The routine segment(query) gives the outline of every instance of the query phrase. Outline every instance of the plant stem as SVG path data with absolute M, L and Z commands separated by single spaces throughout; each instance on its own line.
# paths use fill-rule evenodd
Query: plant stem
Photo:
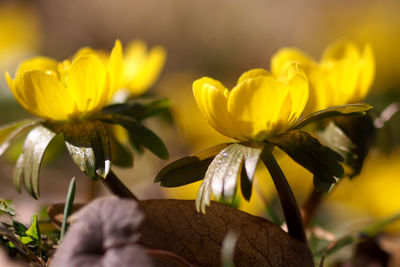
M 60 234 L 60 241 L 63 239 L 68 227 L 68 225 L 67 220 L 70 215 L 72 212 L 73 204 L 75 196 L 75 190 L 76 186 L 75 177 L 73 177 L 70 182 L 65 203 L 64 211 L 63 213 L 62 226 Z
M 107 176 L 106 179 L 102 178 L 99 178 L 108 189 L 108 190 L 119 197 L 124 198 L 128 198 L 136 200 L 138 200 L 138 199 L 121 181 L 111 170 Z
M 290 235 L 304 243 L 307 244 L 307 241 L 302 219 L 299 208 L 291 189 L 288 183 L 284 174 L 272 154 L 272 149 L 265 148 L 261 154 L 261 158 L 266 166 L 271 175 L 277 191 L 282 207 L 289 234 Z
M 305 227 L 309 226 L 311 222 L 312 218 L 313 218 L 325 195 L 325 193 L 321 190 L 317 190 L 313 188 L 311 193 L 310 193 L 303 206 L 303 211 L 302 216 L 303 214 L 303 222 Z

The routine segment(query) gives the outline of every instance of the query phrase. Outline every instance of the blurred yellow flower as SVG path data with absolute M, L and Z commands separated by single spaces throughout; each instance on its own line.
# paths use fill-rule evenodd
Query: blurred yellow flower
M 21 4 L 20 1 L 8 1 L 0 4 L 0 73 L 3 73 L 7 70 L 14 70 L 18 63 L 22 60 L 33 56 L 39 50 L 42 40 L 42 33 L 40 27 L 39 19 L 33 8 L 27 3 Z M 6 88 L 6 83 L 2 76 L 0 79 L 0 87 Z M 9 90 L 0 90 L 0 95 L 9 94 Z
M 219 82 L 210 78 L 206 77 L 196 80 L 193 84 L 193 90 L 196 101 L 203 115 L 212 127 L 224 135 L 239 140 L 249 140 L 262 141 L 279 134 L 289 129 L 296 121 L 302 112 L 307 102 L 308 96 L 308 82 L 304 72 L 300 69 L 296 63 L 290 65 L 278 75 L 274 76 L 264 69 L 254 69 L 242 74 L 238 81 L 236 86 L 230 91 Z
M 164 65 L 166 57 L 166 52 L 164 48 L 160 46 L 156 46 L 149 50 L 144 42 L 139 40 L 136 40 L 131 42 L 127 45 L 123 60 L 123 68 L 120 86 L 119 89 L 128 89 L 130 96 L 135 96 L 143 94 L 148 88 L 152 86 L 155 81 L 158 77 Z
M 344 219 L 352 219 L 356 216 L 370 217 L 376 220 L 381 220 L 400 213 L 400 196 L 399 192 L 400 184 L 400 170 L 399 166 L 400 158 L 400 150 L 396 149 L 393 153 L 388 156 L 383 154 L 378 151 L 373 151 L 367 159 L 367 163 L 360 177 L 351 180 L 347 179 L 342 180 L 339 184 L 328 197 L 327 204 L 333 205 L 341 207 L 338 211 L 337 216 L 339 220 Z M 389 226 L 386 230 L 393 232 L 400 233 L 400 221 Z M 366 225 L 370 224 L 372 220 L 364 220 Z M 346 209 L 349 218 L 343 218 L 345 214 Z
M 271 59 L 271 70 L 273 74 L 279 73 L 292 62 L 297 62 L 304 70 L 308 77 L 310 84 L 310 94 L 309 101 L 305 110 L 307 114 L 334 106 L 359 102 L 366 97 L 374 78 L 375 72 L 375 62 L 372 50 L 369 44 L 366 44 L 361 52 L 354 43 L 347 41 L 339 41 L 329 46 L 324 52 L 319 63 L 303 52 L 295 48 L 284 48 L 278 51 Z
M 177 72 L 167 74 L 160 82 L 160 86 L 157 87 L 156 93 L 167 97 L 173 100 L 171 110 L 174 120 L 177 125 L 180 143 L 187 146 L 191 153 L 194 153 L 204 149 L 206 147 L 210 147 L 221 143 L 233 141 L 231 139 L 222 135 L 209 125 L 204 119 L 200 111 L 197 107 L 195 100 L 193 97 L 192 86 L 193 81 L 198 77 L 195 73 L 189 72 Z
M 122 47 L 118 39 L 113 49 L 109 61 L 104 61 L 94 52 L 90 52 L 89 49 L 84 52 L 80 51 L 73 57 L 72 61 L 66 60 L 59 62 L 49 58 L 43 57 L 37 57 L 26 61 L 21 64 L 17 70 L 14 81 L 7 72 L 6 77 L 9 86 L 16 100 L 28 111 L 32 114 L 51 121 L 79 120 L 87 118 L 95 112 L 98 111 L 108 103 L 114 92 L 118 75 L 117 71 L 122 63 Z

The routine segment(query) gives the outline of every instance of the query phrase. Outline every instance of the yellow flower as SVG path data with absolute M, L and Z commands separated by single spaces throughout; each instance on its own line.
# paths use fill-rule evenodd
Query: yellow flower
M 130 96 L 136 96 L 144 93 L 155 81 L 163 68 L 166 57 L 166 52 L 164 48 L 160 46 L 156 46 L 148 51 L 145 43 L 138 40 L 136 40 L 131 42 L 127 45 L 125 55 L 123 59 L 123 68 L 120 86 L 119 89 L 128 89 Z
M 2 1 L 0 4 L 0 73 L 3 73 L 7 70 L 14 70 L 19 62 L 24 59 L 29 58 L 36 54 L 40 47 L 42 42 L 42 35 L 38 16 L 30 3 L 26 2 L 22 3 L 19 1 Z M 9 96 L 12 94 L 7 90 L 5 90 L 7 86 L 3 75 L 0 79 L 0 97 Z
M 28 111 L 32 114 L 50 121 L 82 120 L 88 117 L 102 108 L 108 103 L 114 92 L 118 77 L 118 69 L 120 69 L 122 58 L 122 48 L 120 43 L 117 39 L 109 60 L 102 60 L 97 53 L 86 50 L 84 53 L 80 50 L 71 60 L 66 60 L 59 62 L 49 58 L 43 57 L 37 57 L 22 63 L 17 70 L 14 81 L 7 72 L 6 77 L 9 86 L 16 100 Z
M 303 52 L 295 48 L 284 48 L 278 51 L 271 59 L 271 70 L 273 74 L 279 73 L 293 61 L 298 63 L 304 70 L 308 77 L 310 84 L 310 97 L 305 111 L 307 114 L 334 106 L 355 103 L 365 98 L 370 88 L 374 78 L 375 70 L 375 63 L 373 53 L 370 45 L 366 44 L 361 52 L 354 43 L 347 41 L 340 41 L 329 46 L 324 52 L 319 63 Z
M 221 133 L 229 137 L 239 140 L 251 140 L 262 141 L 286 131 L 295 123 L 305 107 L 308 97 L 308 82 L 306 76 L 296 63 L 291 64 L 277 76 L 271 75 L 268 71 L 261 69 L 254 69 L 242 74 L 238 81 L 236 86 L 230 91 L 219 82 L 207 77 L 196 80 L 193 85 L 193 90 L 196 101 L 202 113 L 211 126 Z

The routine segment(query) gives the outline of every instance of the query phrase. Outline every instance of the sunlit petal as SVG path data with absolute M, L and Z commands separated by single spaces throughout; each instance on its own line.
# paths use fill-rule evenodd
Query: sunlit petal
M 228 111 L 232 116 L 249 125 L 252 128 L 247 129 L 248 135 L 263 139 L 277 131 L 282 130 L 275 127 L 279 119 L 281 106 L 283 101 L 287 96 L 288 92 L 286 86 L 272 77 L 261 76 L 253 79 L 248 79 L 242 82 L 232 89 L 228 102 Z
M 40 70 L 48 73 L 51 74 L 57 75 L 57 61 L 54 60 L 50 58 L 44 57 L 36 57 L 31 59 L 27 60 L 20 64 L 16 72 L 16 76 L 21 75 L 25 72 L 27 71 L 36 70 Z
M 122 46 L 121 41 L 117 39 L 111 52 L 110 57 L 108 64 L 108 68 L 110 79 L 110 86 L 111 88 L 110 93 L 113 94 L 119 84 L 122 77 Z
M 126 70 L 125 71 L 125 78 L 127 83 L 126 87 L 130 89 L 132 95 L 139 95 L 145 92 L 148 88 L 152 86 L 155 81 L 158 77 L 164 65 L 166 57 L 166 52 L 164 48 L 160 46 L 156 46 L 148 52 L 146 46 L 142 43 L 138 43 L 135 45 L 130 47 L 130 51 L 128 51 L 125 61 Z
M 220 83 L 217 81 L 207 77 L 205 77 L 195 81 L 193 84 L 193 92 L 197 103 L 199 108 L 203 115 L 212 127 L 223 134 L 230 137 L 236 136 L 231 119 L 227 111 L 227 96 L 229 95 L 229 91 Z
M 254 78 L 262 76 L 272 76 L 267 70 L 259 68 L 260 69 L 254 69 L 244 72 L 239 78 L 237 84 L 238 84 L 248 79 L 253 78 Z
M 305 68 L 309 65 L 311 65 L 315 64 L 314 60 L 309 56 L 303 52 L 295 48 L 287 47 L 288 48 L 283 48 L 273 55 L 271 59 L 271 70 L 272 74 L 277 76 L 285 70 L 292 62 L 296 62 L 298 64 L 303 68 Z
M 73 61 L 71 67 L 68 78 L 67 85 L 68 90 L 71 97 L 69 105 L 72 109 L 69 116 L 74 117 L 78 117 L 88 111 L 95 111 L 99 109 L 108 102 L 109 92 L 110 88 L 106 86 L 107 78 L 106 69 L 98 57 L 94 56 L 80 56 Z
M 67 113 L 69 105 L 70 97 L 65 87 L 52 75 L 50 75 L 38 70 L 26 71 L 22 76 L 18 76 L 15 82 L 15 91 L 17 91 L 22 98 L 16 96 L 16 98 L 23 106 L 27 106 L 29 107 L 28 111 L 37 116 L 51 120 L 68 120 Z
M 375 59 L 372 50 L 371 46 L 368 44 L 369 45 L 365 45 L 362 55 L 361 61 L 360 64 L 360 71 L 359 84 L 360 90 L 359 95 L 357 100 L 352 100 L 355 102 L 360 100 L 361 99 L 365 98 L 372 83 L 374 79 L 375 73 Z

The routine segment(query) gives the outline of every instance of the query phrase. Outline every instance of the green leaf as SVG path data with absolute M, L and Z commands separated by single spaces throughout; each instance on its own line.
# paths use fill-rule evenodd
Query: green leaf
M 21 153 L 17 160 L 16 164 L 14 168 L 13 177 L 13 183 L 19 193 L 21 193 L 21 187 L 22 179 L 24 175 L 23 173 L 24 169 L 24 157 Z
M 366 111 L 370 110 L 373 108 L 371 105 L 364 103 L 358 103 L 356 104 L 352 104 L 336 106 L 325 109 L 321 111 L 316 112 L 310 115 L 296 123 L 291 129 L 300 129 L 310 123 L 314 121 L 332 117 L 345 116 L 358 116 L 365 115 Z
M 244 147 L 236 143 L 223 150 L 215 157 L 213 161 L 210 165 L 207 171 L 205 176 L 204 181 L 210 179 L 210 183 L 213 194 L 218 199 L 223 196 L 228 199 L 234 196 L 236 190 L 236 186 L 239 174 L 244 158 L 244 153 L 243 149 Z
M 26 231 L 27 236 L 31 238 L 39 243 L 41 239 L 40 234 L 39 224 L 38 223 L 37 216 L 36 214 L 32 216 L 31 220 L 31 224 L 30 228 Z
M 124 127 L 128 132 L 131 140 L 136 140 L 140 144 L 144 146 L 154 153 L 154 154 L 163 159 L 168 159 L 169 155 L 166 147 L 160 138 L 150 130 L 130 117 L 123 116 L 114 114 L 110 117 L 102 119 L 106 122 L 116 123 Z
M 133 165 L 134 158 L 132 153 L 129 149 L 129 148 L 117 141 L 115 137 L 111 136 L 110 135 L 111 156 L 113 165 L 121 167 L 132 167 Z
M 0 127 L 0 155 L 1 155 L 5 152 L 12 142 L 27 131 L 31 129 L 35 126 L 41 121 L 36 119 L 35 119 L 32 119 L 28 120 L 24 120 L 4 125 Z
M 316 138 L 305 132 L 297 130 L 292 130 L 281 134 L 277 139 L 270 141 L 276 145 L 290 156 L 294 160 L 301 165 L 314 174 L 314 185 L 319 189 L 324 189 L 326 192 L 326 188 L 324 182 L 334 183 L 336 181 L 335 177 L 340 179 L 344 174 L 344 170 L 339 162 L 343 161 L 342 156 L 328 147 L 322 145 Z
M 355 148 L 355 146 L 349 138 L 334 122 L 330 121 L 328 125 L 324 128 L 316 132 L 316 134 L 321 143 L 329 147 L 333 150 L 338 153 L 344 158 L 345 162 L 347 162 L 351 159 L 353 159 L 357 156 L 352 152 Z
M 16 213 L 14 209 L 11 205 L 11 201 L 4 199 L 0 199 L 0 215 L 4 214 L 12 217 L 16 215 Z
M 244 154 L 244 167 L 242 167 L 241 176 L 241 186 L 242 194 L 245 199 L 249 201 L 252 194 L 252 188 L 253 180 L 257 166 L 260 156 L 263 147 L 252 147 L 246 146 L 246 151 Z
M 54 132 L 42 125 L 38 125 L 29 132 L 25 140 L 22 153 L 17 161 L 16 168 L 14 172 L 14 182 L 18 189 L 21 180 L 23 180 L 26 189 L 28 193 L 36 199 L 38 199 L 40 195 L 39 190 L 39 176 L 40 168 L 43 158 L 44 153 L 48 145 L 51 141 L 56 135 Z
M 253 179 L 256 166 L 262 150 L 260 147 L 252 147 L 245 144 L 247 143 L 233 143 L 217 154 L 210 164 L 207 170 L 202 184 L 201 185 L 197 195 L 196 204 L 197 209 L 205 213 L 205 207 L 209 205 L 211 200 L 211 191 L 217 199 L 223 198 L 229 201 L 234 197 L 236 190 L 238 177 L 241 172 L 243 162 L 245 162 L 245 167 L 246 177 L 243 177 L 251 185 Z M 250 198 L 248 189 L 244 193 L 246 197 Z M 242 182 L 246 187 L 246 181 Z
M 326 193 L 329 192 L 332 187 L 333 184 L 336 184 L 337 180 L 335 177 L 330 174 L 317 173 L 319 174 L 314 174 L 313 181 L 314 186 L 317 190 L 321 190 Z
M 38 226 L 37 216 L 33 215 L 31 219 L 31 226 L 28 228 L 20 222 L 13 220 L 12 223 L 14 230 L 19 239 L 24 245 L 31 244 L 39 245 L 41 240 L 39 227 Z
M 21 236 L 19 237 L 27 236 L 26 231 L 29 229 L 26 226 L 19 222 L 15 220 L 12 220 L 12 224 L 15 231 L 16 235 Z
M 182 158 L 171 163 L 166 166 L 158 173 L 156 177 L 155 182 L 161 182 L 161 186 L 168 187 L 175 187 L 184 185 L 198 181 L 203 179 L 209 165 L 214 157 L 223 149 L 230 145 L 232 143 L 224 143 L 205 150 L 190 156 Z
M 140 155 L 144 153 L 145 149 L 140 143 L 140 141 L 138 140 L 136 135 L 130 134 L 129 135 L 129 139 L 131 146 L 132 147 L 134 151 Z
M 249 201 L 252 194 L 252 181 L 248 176 L 246 171 L 245 168 L 242 168 L 241 171 L 241 178 L 240 180 L 241 184 L 241 189 L 243 197 L 248 201 Z
M 354 177 L 360 173 L 365 160 L 373 144 L 376 142 L 377 132 L 372 119 L 368 113 L 366 116 L 360 117 L 348 117 L 336 118 L 335 123 L 351 141 L 354 145 L 354 147 L 351 151 L 354 156 L 352 157 L 345 158 L 345 163 L 352 169 L 348 174 L 350 178 Z
M 65 142 L 72 159 L 81 170 L 92 179 L 97 180 L 98 176 L 97 175 L 101 176 L 102 178 L 106 178 L 111 168 L 111 153 L 109 137 L 107 130 L 104 124 L 100 122 L 84 122 L 86 123 L 72 124 L 64 128 L 64 134 Z
M 138 102 L 132 102 L 115 104 L 107 106 L 101 111 L 105 114 L 117 114 L 133 118 L 138 121 L 141 121 L 149 117 L 168 111 L 171 105 L 171 101 L 166 98 L 160 98 L 158 99 L 151 99 L 151 101 L 142 103 Z
M 75 190 L 76 186 L 75 177 L 71 179 L 68 190 L 65 204 L 64 209 L 63 217 L 62 221 L 62 225 L 60 235 L 60 241 L 62 240 L 67 230 L 68 226 L 67 220 L 69 216 L 70 216 L 72 212 L 73 204 L 75 196 Z

